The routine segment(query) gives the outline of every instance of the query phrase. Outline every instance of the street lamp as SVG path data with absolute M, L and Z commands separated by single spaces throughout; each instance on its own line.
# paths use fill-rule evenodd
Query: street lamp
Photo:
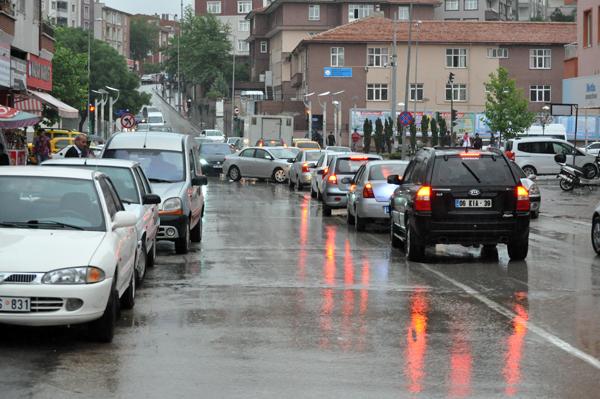
M 118 101 L 120 94 L 120 90 L 109 86 L 105 86 L 108 91 L 110 91 L 109 106 L 109 126 L 108 137 L 111 137 L 114 132 L 113 117 L 113 108 L 114 104 Z M 113 101 L 113 94 L 116 93 L 116 97 Z
M 542 112 L 539 116 L 539 121 L 542 126 L 542 135 L 545 135 L 545 126 L 551 122 L 552 121 L 552 117 L 550 114 L 550 107 L 546 105 L 545 104 L 542 108 Z
M 308 138 L 312 138 L 312 101 L 308 98 L 314 95 L 316 93 L 312 92 L 304 95 L 303 102 L 305 107 L 308 111 Z
M 418 58 L 419 40 L 418 36 L 420 27 L 423 21 L 419 20 L 414 24 L 416 30 L 415 35 L 416 35 L 415 46 L 415 67 L 414 90 L 414 118 L 416 118 L 417 107 L 418 95 L 417 97 L 418 89 L 417 91 L 418 85 Z
M 318 98 L 319 103 L 322 108 L 323 112 L 322 118 L 323 122 L 322 131 L 322 136 L 324 136 L 327 127 L 326 122 L 327 124 L 327 102 L 326 100 L 323 104 Z M 330 95 L 330 91 L 326 91 L 317 95 L 317 97 L 322 97 Z
M 106 90 L 102 89 L 98 90 L 91 90 L 91 93 L 95 94 L 100 96 L 100 99 L 96 98 L 94 100 L 95 111 L 94 114 L 94 130 L 93 130 L 95 134 L 99 134 L 98 133 L 100 129 L 100 125 L 98 115 L 99 115 L 98 108 L 99 106 L 103 106 L 102 107 L 106 104 L 106 100 L 104 98 L 105 94 L 109 94 Z M 104 115 L 103 110 L 101 110 L 102 114 L 102 118 Z
M 335 97 L 339 95 L 344 93 L 344 90 L 342 90 L 331 94 L 332 99 L 332 103 L 334 106 L 334 136 L 337 138 L 340 134 L 341 136 L 341 124 L 342 120 L 341 115 L 341 100 L 333 100 L 334 98 Z

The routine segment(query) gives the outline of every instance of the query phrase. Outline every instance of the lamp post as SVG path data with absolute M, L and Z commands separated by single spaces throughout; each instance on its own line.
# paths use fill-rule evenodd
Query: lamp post
M 408 112 L 409 89 L 410 71 L 411 56 L 412 38 L 413 5 L 412 2 L 409 6 L 409 27 L 408 36 L 407 59 L 407 66 L 405 80 L 405 85 L 404 112 Z M 401 143 L 402 147 L 401 152 L 401 158 L 404 159 L 406 158 L 406 154 L 405 137 L 404 129 L 402 129 Z
M 398 132 L 402 131 L 399 125 L 398 127 L 396 114 L 397 112 L 397 47 L 397 14 L 395 12 L 393 22 L 393 42 L 391 60 L 392 71 L 391 92 L 391 108 L 392 130 L 394 130 L 395 125 Z
M 341 133 L 341 124 L 342 120 L 341 115 L 341 100 L 334 100 L 334 97 L 344 93 L 344 90 L 342 90 L 331 94 L 332 99 L 332 103 L 334 106 L 334 136 L 337 138 Z
M 180 6 L 181 10 L 180 26 L 179 31 L 178 40 L 177 47 L 178 45 L 177 52 L 177 75 L 178 83 L 177 81 L 178 87 L 178 110 L 181 115 L 182 113 L 182 91 L 181 84 L 180 61 L 180 43 L 182 34 L 183 22 L 184 15 L 183 12 L 183 0 L 181 0 Z
M 105 106 L 108 100 L 108 97 L 109 93 L 104 89 L 100 89 L 97 91 L 101 94 L 102 98 L 100 102 L 101 109 L 100 110 L 100 114 L 101 114 L 99 126 L 101 131 L 100 134 L 103 137 L 105 137 Z
M 545 133 L 545 126 L 551 122 L 552 121 L 552 117 L 550 114 L 550 107 L 546 105 L 545 104 L 542 108 L 542 112 L 539 116 L 539 120 L 541 125 L 542 125 L 542 134 L 544 137 Z
M 323 132 L 322 136 L 324 136 L 327 126 L 327 101 L 323 102 L 322 104 L 320 100 L 318 100 L 321 107 L 322 107 L 323 113 L 322 118 L 323 122 L 322 132 Z M 317 95 L 317 97 L 322 97 L 327 96 L 331 93 L 329 91 L 321 93 Z
M 303 102 L 305 107 L 308 111 L 308 138 L 312 138 L 312 101 L 308 98 L 315 94 L 316 93 L 312 92 L 311 93 L 304 95 Z
M 235 103 L 234 105 L 235 99 L 235 77 L 236 55 L 236 49 L 235 44 L 237 43 L 235 34 L 233 34 L 233 41 L 234 45 L 232 47 L 232 81 L 231 85 L 232 89 L 231 100 L 231 134 L 233 137 L 234 131 L 234 113 Z
M 114 132 L 113 117 L 114 113 L 113 112 L 113 108 L 114 104 L 118 101 L 120 94 L 120 90 L 106 85 L 106 89 L 110 92 L 109 105 L 109 126 L 108 137 L 104 137 L 106 138 L 111 137 Z M 114 100 L 113 97 L 113 93 L 116 93 L 116 97 Z
M 415 124 L 416 122 L 416 117 L 417 107 L 418 95 L 417 97 L 418 89 L 418 58 L 419 40 L 418 35 L 420 27 L 423 21 L 419 20 L 414 24 L 416 30 L 415 51 L 415 57 L 414 92 L 414 112 Z

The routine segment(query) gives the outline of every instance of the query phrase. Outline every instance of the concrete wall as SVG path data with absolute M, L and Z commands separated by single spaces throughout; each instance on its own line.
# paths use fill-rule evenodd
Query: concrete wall
M 35 54 L 39 54 L 40 31 L 39 20 L 39 12 L 40 0 L 32 0 L 23 2 L 25 6 L 24 12 L 20 12 L 19 7 L 15 7 L 16 12 L 15 15 L 16 18 L 15 25 L 14 39 L 11 45 L 23 51 Z
M 600 74 L 600 2 L 597 0 L 578 0 L 577 5 L 577 39 L 579 44 L 578 49 L 578 60 L 579 58 L 578 72 L 580 76 L 584 76 Z M 584 40 L 584 27 L 583 18 L 586 10 L 591 10 L 592 16 L 592 40 L 591 47 L 583 48 Z

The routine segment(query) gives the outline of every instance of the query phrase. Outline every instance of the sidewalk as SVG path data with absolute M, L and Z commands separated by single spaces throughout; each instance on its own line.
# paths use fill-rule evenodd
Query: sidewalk
M 177 115 L 181 119 L 181 123 L 190 127 L 188 128 L 198 135 L 202 131 L 197 127 L 184 115 L 178 112 L 176 103 L 177 93 L 176 91 L 172 92 L 173 96 L 170 102 L 168 98 L 162 97 L 160 90 L 155 86 L 152 90 L 153 94 L 171 109 L 172 113 Z

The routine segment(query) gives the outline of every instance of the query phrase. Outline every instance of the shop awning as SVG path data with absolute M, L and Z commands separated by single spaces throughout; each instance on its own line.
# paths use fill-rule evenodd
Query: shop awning
M 75 119 L 79 117 L 79 113 L 78 110 L 66 104 L 49 94 L 48 93 L 28 90 L 29 94 L 38 100 L 46 104 L 47 105 L 57 109 L 60 117 L 64 118 L 68 118 Z
M 36 116 L 41 117 L 43 107 L 41 102 L 35 98 L 18 96 L 19 97 L 15 99 L 14 108 L 22 111 L 27 112 Z
M 34 125 L 40 122 L 41 118 L 32 114 L 25 112 L 21 111 L 17 109 L 6 106 L 0 105 L 0 128 L 10 129 L 19 128 L 30 126 Z

